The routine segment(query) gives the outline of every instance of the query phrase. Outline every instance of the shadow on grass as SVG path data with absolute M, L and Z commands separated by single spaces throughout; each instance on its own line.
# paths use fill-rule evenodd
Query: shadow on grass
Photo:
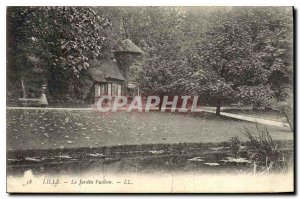
M 57 149 L 39 150 L 13 151 L 7 152 L 7 175 L 22 176 L 26 170 L 31 170 L 35 175 L 54 174 L 78 174 L 84 172 L 112 172 L 116 173 L 133 172 L 143 173 L 178 172 L 196 172 L 206 174 L 231 173 L 250 173 L 252 169 L 252 164 L 250 160 L 248 147 L 250 143 L 246 142 L 242 142 L 243 148 L 240 152 L 240 159 L 234 159 L 231 146 L 229 142 L 223 142 L 219 143 L 190 143 L 168 144 L 134 145 L 127 145 L 106 147 L 88 148 Z M 293 163 L 293 142 L 289 141 L 279 141 L 278 146 L 285 154 L 291 168 Z

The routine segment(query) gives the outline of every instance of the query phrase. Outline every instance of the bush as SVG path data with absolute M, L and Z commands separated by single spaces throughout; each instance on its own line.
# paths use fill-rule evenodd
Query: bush
M 272 109 L 280 111 L 285 117 L 287 121 L 289 124 L 291 130 L 294 131 L 294 96 L 292 91 L 287 89 L 286 91 L 287 93 L 285 98 L 284 101 L 275 101 L 271 103 L 271 107 Z
M 239 155 L 241 148 L 241 143 L 242 143 L 240 138 L 237 136 L 232 137 L 229 141 L 229 143 L 232 151 L 232 155 L 236 158 L 239 157 L 240 153 Z
M 283 153 L 279 150 L 278 149 L 278 144 L 272 138 L 267 129 L 268 128 L 260 129 L 257 124 L 256 125 L 256 130 L 254 130 L 246 128 L 244 129 L 244 133 L 249 140 L 250 140 L 251 150 L 250 152 L 249 150 L 250 155 L 250 159 L 254 162 L 254 167 L 256 167 L 261 168 L 262 172 L 265 172 L 269 173 L 276 170 L 277 171 L 283 171 L 287 169 L 287 164 Z

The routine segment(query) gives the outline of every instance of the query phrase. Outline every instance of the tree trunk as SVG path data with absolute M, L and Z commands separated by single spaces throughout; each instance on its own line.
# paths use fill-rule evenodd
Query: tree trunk
M 220 114 L 220 105 L 218 105 L 216 109 L 216 115 L 219 116 Z
M 293 112 L 291 115 L 288 111 L 284 110 L 283 112 L 290 127 L 291 131 L 294 131 L 294 125 L 293 116 Z
M 160 96 L 159 109 L 160 112 L 162 107 L 163 96 Z
M 25 86 L 23 77 L 21 77 L 21 84 L 23 97 L 24 98 L 28 97 L 27 96 Z
M 216 111 L 216 116 L 219 116 L 220 114 L 221 103 L 220 100 L 217 104 Z
M 159 95 L 160 102 L 159 103 L 158 108 L 159 106 L 159 111 L 163 110 L 162 109 L 162 107 L 164 96 L 163 95 Z

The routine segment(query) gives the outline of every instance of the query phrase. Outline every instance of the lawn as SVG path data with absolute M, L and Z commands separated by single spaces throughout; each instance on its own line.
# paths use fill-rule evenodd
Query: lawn
M 234 120 L 229 118 L 219 117 L 209 113 L 186 114 L 153 112 L 148 113 L 126 112 L 122 112 L 102 114 L 96 111 L 79 110 L 75 111 L 57 110 L 7 110 L 7 148 L 9 151 L 34 149 L 60 149 L 69 148 L 92 147 L 144 144 L 155 144 L 159 143 L 163 144 L 182 143 L 206 143 L 210 142 L 214 143 L 227 141 L 234 136 L 238 136 L 243 139 L 246 139 L 241 131 L 244 127 L 255 128 L 255 124 L 238 120 Z M 293 140 L 293 133 L 289 130 L 277 127 L 264 126 L 268 128 L 272 136 L 276 140 Z

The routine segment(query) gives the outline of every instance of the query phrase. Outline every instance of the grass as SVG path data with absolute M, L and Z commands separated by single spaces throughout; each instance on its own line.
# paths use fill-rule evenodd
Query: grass
M 23 175 L 25 171 L 31 169 L 34 174 L 69 174 L 88 172 L 114 172 L 140 172 L 147 173 L 160 172 L 164 173 L 171 171 L 177 172 L 220 173 L 249 173 L 252 169 L 248 150 L 251 144 L 240 129 L 255 129 L 255 124 L 232 119 L 207 113 L 187 114 L 152 112 L 148 113 L 122 112 L 104 114 L 94 111 L 80 110 L 76 111 L 58 110 L 7 110 L 7 175 Z M 287 159 L 292 159 L 293 134 L 289 130 L 272 127 L 268 127 L 274 139 L 279 140 L 278 148 L 288 151 Z M 231 161 L 240 157 L 241 162 Z
M 255 124 L 222 117 L 217 117 L 213 114 L 206 113 L 190 114 L 151 112 L 150 113 L 122 112 L 102 114 L 98 112 L 94 111 L 39 110 L 7 110 L 7 150 L 53 149 L 58 149 L 88 147 L 94 147 L 124 145 L 157 144 L 168 144 L 184 142 L 189 143 L 205 143 L 212 142 L 216 143 L 226 141 L 235 136 L 239 136 L 243 140 L 247 139 L 240 130 L 246 128 L 255 128 Z M 274 127 L 268 127 L 274 140 L 293 140 L 293 134 L 289 131 L 285 129 Z
M 244 129 L 244 132 L 247 137 L 250 141 L 250 146 L 251 146 L 249 151 L 251 160 L 254 162 L 254 173 L 256 173 L 256 169 L 257 165 L 261 167 L 262 172 L 266 172 L 269 173 L 273 171 L 274 170 L 283 171 L 287 169 L 287 163 L 285 158 L 285 154 L 279 149 L 277 141 L 274 141 L 267 128 L 263 128 L 263 129 L 256 126 L 256 130 L 250 130 L 247 128 Z

